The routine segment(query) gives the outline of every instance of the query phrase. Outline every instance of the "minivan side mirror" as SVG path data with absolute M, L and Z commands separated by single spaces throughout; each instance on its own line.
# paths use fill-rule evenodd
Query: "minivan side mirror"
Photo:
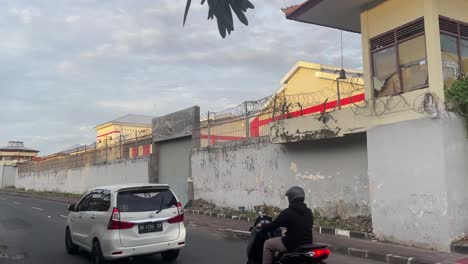
M 70 204 L 68 207 L 68 211 L 75 211 L 75 204 Z

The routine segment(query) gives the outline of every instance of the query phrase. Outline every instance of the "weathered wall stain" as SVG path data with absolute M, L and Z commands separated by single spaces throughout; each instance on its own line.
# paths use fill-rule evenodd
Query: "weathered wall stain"
M 465 126 L 461 119 L 453 117 L 448 118 L 444 117 L 438 120 L 422 119 L 386 125 L 373 128 L 368 131 L 369 177 L 372 205 L 373 230 L 378 238 L 409 245 L 446 251 L 450 251 L 450 243 L 468 231 L 468 194 L 467 190 L 468 182 L 468 165 L 467 161 L 468 153 L 468 141 L 466 137 Z
M 200 198 L 213 202 L 219 206 L 252 208 L 256 205 L 265 204 L 282 207 L 288 205 L 284 195 L 288 187 L 292 185 L 299 185 L 305 188 L 308 197 L 306 202 L 323 215 L 332 217 L 337 216 L 343 217 L 365 215 L 370 215 L 367 170 L 367 155 L 365 134 L 358 134 L 337 139 L 322 140 L 317 142 L 284 145 L 270 144 L 266 139 L 257 139 L 242 143 L 241 142 L 208 148 L 197 149 L 192 151 L 192 173 L 194 180 L 195 198 Z
M 122 183 L 140 183 L 148 182 L 149 177 L 148 173 L 149 157 L 124 161 L 118 161 L 100 165 L 54 171 L 54 170 L 35 173 L 26 173 L 18 174 L 16 181 L 16 187 L 19 188 L 31 189 L 39 191 L 54 191 L 74 193 L 82 193 L 94 187 Z

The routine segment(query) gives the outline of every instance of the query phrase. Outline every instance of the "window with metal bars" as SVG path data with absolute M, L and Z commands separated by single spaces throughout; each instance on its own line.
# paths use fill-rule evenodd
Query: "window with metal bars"
M 442 71 L 443 69 L 444 83 L 445 87 L 450 87 L 456 79 L 464 75 L 468 74 L 468 23 L 465 23 L 441 16 L 439 19 L 439 24 L 441 35 Z
M 424 19 L 421 18 L 378 36 L 370 40 L 370 50 L 372 58 L 372 68 L 374 95 L 376 97 L 388 96 L 423 88 L 428 87 L 428 72 L 426 50 L 426 45 L 424 23 Z

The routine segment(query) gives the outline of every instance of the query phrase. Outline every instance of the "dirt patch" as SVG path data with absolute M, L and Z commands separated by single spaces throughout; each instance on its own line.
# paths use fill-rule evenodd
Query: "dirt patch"
M 246 216 L 252 218 L 257 218 L 257 212 L 260 211 L 268 215 L 275 217 L 281 212 L 281 209 L 273 206 L 263 205 L 254 206 L 254 211 L 246 211 L 223 207 L 218 207 L 214 204 L 201 199 L 192 201 L 187 204 L 186 209 L 205 211 L 213 213 L 239 216 Z M 358 217 L 352 217 L 344 219 L 336 217 L 337 218 L 329 218 L 321 216 L 317 213 L 314 216 L 314 225 L 325 227 L 342 229 L 361 232 L 372 233 L 372 224 L 371 217 L 360 216 Z
M 206 212 L 210 212 L 216 214 L 232 215 L 239 216 L 245 216 L 250 218 L 254 218 L 257 217 L 257 213 L 255 212 L 236 209 L 225 207 L 219 207 L 214 204 L 204 200 L 200 199 L 197 200 L 189 201 L 186 206 L 185 209 L 197 210 Z
M 326 227 L 330 227 L 334 228 L 361 232 L 372 233 L 372 224 L 371 217 L 366 217 L 362 216 L 356 217 L 350 217 L 345 219 L 339 218 L 328 218 L 319 216 L 315 216 L 315 225 Z
M 468 235 L 466 236 L 465 236 L 459 239 L 454 241 L 453 244 L 455 244 L 468 245 Z

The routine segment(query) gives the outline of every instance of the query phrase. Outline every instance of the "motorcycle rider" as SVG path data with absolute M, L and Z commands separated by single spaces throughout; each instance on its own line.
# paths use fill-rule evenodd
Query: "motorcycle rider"
M 271 224 L 259 224 L 258 227 L 266 231 L 272 231 L 282 227 L 287 228 L 286 236 L 269 239 L 265 242 L 263 252 L 263 264 L 272 264 L 275 252 L 283 253 L 287 251 L 295 249 L 302 245 L 308 244 L 312 244 L 313 214 L 311 209 L 309 209 L 305 203 L 305 191 L 300 187 L 294 186 L 289 188 L 286 194 L 289 203 L 289 207 L 281 212 L 277 218 Z

